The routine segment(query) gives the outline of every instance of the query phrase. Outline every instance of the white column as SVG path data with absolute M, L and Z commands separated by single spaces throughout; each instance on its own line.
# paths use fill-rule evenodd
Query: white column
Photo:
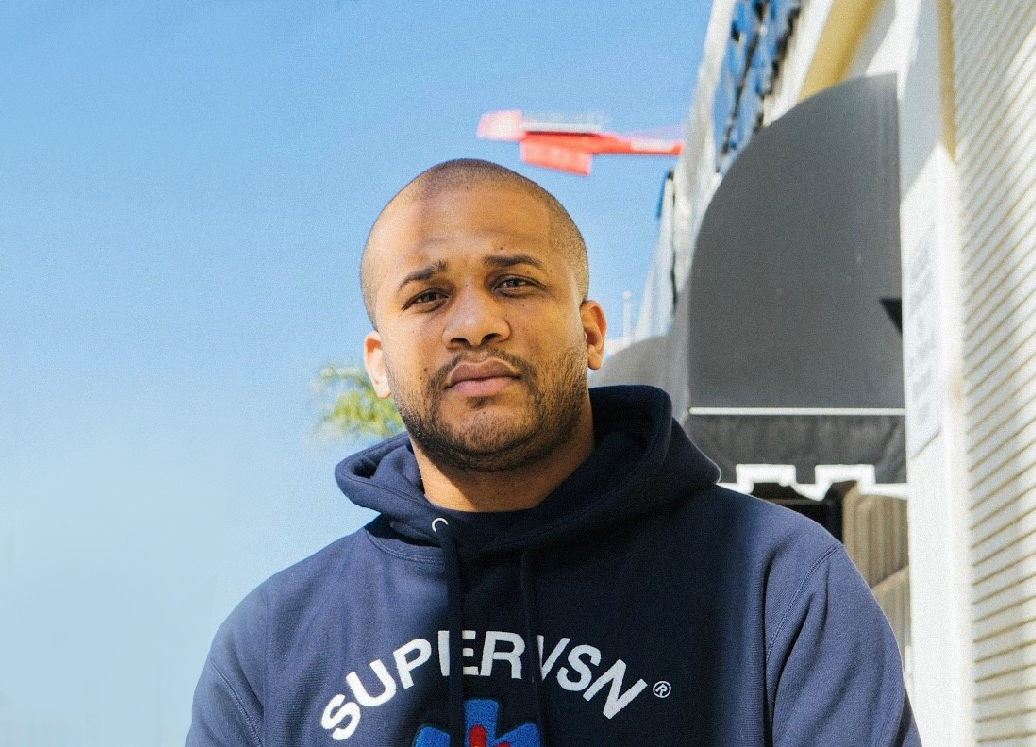
M 899 72 L 901 227 L 909 493 L 908 509 L 912 634 L 912 700 L 924 743 L 949 747 L 972 745 L 971 650 L 967 532 L 968 523 L 961 376 L 962 367 L 957 172 L 946 143 L 952 143 L 952 132 L 944 132 L 941 110 L 940 65 L 953 65 L 940 41 L 939 0 L 896 0 L 896 26 L 901 38 Z

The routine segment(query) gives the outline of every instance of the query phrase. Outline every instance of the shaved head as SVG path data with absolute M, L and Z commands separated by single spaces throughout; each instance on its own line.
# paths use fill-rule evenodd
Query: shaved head
M 374 310 L 377 292 L 382 276 L 377 260 L 380 229 L 395 207 L 423 199 L 430 199 L 449 191 L 476 190 L 484 186 L 504 186 L 513 188 L 538 199 L 547 210 L 550 218 L 551 246 L 563 256 L 573 273 L 581 298 L 586 300 L 588 289 L 588 267 L 585 241 L 567 211 L 554 196 L 535 182 L 520 174 L 492 162 L 476 159 L 455 159 L 438 164 L 421 173 L 399 191 L 381 211 L 369 232 L 361 260 L 360 271 L 361 290 L 367 313 L 372 325 L 377 328 Z

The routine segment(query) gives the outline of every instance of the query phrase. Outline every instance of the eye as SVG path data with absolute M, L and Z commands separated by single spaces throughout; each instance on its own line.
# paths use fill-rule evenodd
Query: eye
M 411 298 L 404 306 L 405 309 L 414 306 L 431 306 L 436 304 L 446 298 L 446 294 L 443 291 L 435 289 L 428 289 Z
M 508 290 L 513 290 L 539 286 L 527 278 L 512 276 L 508 276 L 499 280 L 496 285 L 497 289 Z

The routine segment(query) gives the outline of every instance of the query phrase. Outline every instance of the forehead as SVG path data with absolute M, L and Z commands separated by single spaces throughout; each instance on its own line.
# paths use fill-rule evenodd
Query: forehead
M 534 253 L 545 262 L 563 261 L 552 244 L 551 214 L 547 206 L 536 196 L 511 185 L 482 184 L 471 187 L 450 188 L 411 195 L 402 195 L 386 208 L 376 225 L 370 246 L 375 288 L 379 287 L 416 265 L 468 254 L 479 255 L 488 251 L 504 251 L 521 247 L 523 252 Z

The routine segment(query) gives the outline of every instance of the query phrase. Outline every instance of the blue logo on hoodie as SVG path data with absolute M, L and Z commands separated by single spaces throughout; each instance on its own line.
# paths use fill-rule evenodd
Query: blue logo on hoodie
M 541 747 L 537 726 L 531 723 L 523 724 L 499 737 L 496 736 L 497 723 L 500 706 L 496 701 L 485 699 L 476 699 L 465 701 L 466 747 Z M 449 747 L 450 737 L 446 732 L 434 727 L 426 726 L 419 731 L 413 747 Z

